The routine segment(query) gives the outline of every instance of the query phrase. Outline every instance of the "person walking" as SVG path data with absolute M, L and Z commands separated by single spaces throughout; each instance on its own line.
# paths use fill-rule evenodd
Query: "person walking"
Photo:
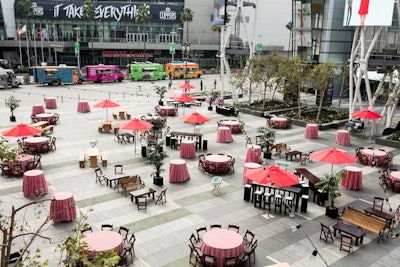
M 169 91 L 170 90 L 172 86 L 172 79 L 169 79 L 168 86 Z
M 200 84 L 200 89 L 202 92 L 203 88 L 203 81 L 201 79 Z
M 216 89 L 217 81 L 215 78 L 214 83 L 214 89 Z

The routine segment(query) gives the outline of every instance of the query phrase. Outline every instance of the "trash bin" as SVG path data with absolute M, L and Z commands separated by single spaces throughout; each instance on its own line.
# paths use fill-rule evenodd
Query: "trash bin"
M 208 140 L 203 140 L 203 150 L 207 150 L 208 146 L 207 148 Z
M 302 195 L 301 200 L 301 212 L 307 212 L 307 208 L 308 204 L 309 195 Z
M 142 157 L 146 157 L 147 155 L 147 146 L 143 146 L 142 144 L 141 149 L 141 151 Z
M 168 134 L 166 136 L 166 146 L 170 146 L 171 140 L 171 136 L 172 135 Z
M 246 184 L 244 187 L 244 200 L 246 201 L 250 201 L 251 193 L 251 186 L 250 184 Z
M 309 189 L 309 185 L 305 183 L 304 183 L 300 185 L 302 186 L 302 191 L 302 193 L 301 191 L 302 195 L 308 195 Z

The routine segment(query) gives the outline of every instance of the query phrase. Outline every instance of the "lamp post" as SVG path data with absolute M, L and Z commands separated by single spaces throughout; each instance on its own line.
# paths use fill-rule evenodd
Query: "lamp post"
M 183 58 L 185 61 L 185 82 L 189 81 L 187 79 L 187 72 L 188 74 L 187 66 L 187 62 L 189 57 L 190 51 L 190 44 L 186 42 L 183 44 L 182 45 L 182 54 Z
M 75 54 L 77 58 L 78 68 L 79 70 L 80 68 L 80 52 L 79 35 L 79 31 L 82 29 L 79 27 L 74 27 L 73 29 L 77 31 L 77 39 L 75 44 L 74 45 Z

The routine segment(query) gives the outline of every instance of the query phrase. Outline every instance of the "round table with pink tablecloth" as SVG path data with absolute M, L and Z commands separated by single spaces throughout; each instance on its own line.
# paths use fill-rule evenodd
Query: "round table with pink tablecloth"
M 247 178 L 245 178 L 246 173 L 248 169 L 254 169 L 261 168 L 261 165 L 257 163 L 252 162 L 248 162 L 244 164 L 243 177 L 243 183 L 246 184 L 251 184 L 252 182 L 252 180 Z
M 338 130 L 336 134 L 336 144 L 338 144 L 344 146 L 350 146 L 350 132 L 346 130 Z
M 20 164 L 24 173 L 26 171 L 26 167 L 29 162 L 33 162 L 34 161 L 34 157 L 32 155 L 26 154 L 20 154 L 16 156 L 17 162 L 3 162 L 3 164 L 8 164 L 9 167 L 11 171 L 15 169 L 14 168 L 13 166 L 16 164 Z
M 224 155 L 212 154 L 210 155 L 206 155 L 205 158 L 205 163 L 207 168 L 209 164 L 214 164 L 216 169 L 216 172 L 218 172 L 218 169 L 229 171 L 229 167 L 231 159 L 230 157 Z M 210 174 L 214 174 L 216 173 L 212 173 Z M 218 174 L 222 174 L 224 173 L 220 173 Z
M 54 193 L 53 198 L 50 205 L 50 218 L 55 222 L 66 221 L 70 221 L 75 219 L 76 217 L 76 210 L 74 198 L 72 193 L 68 192 L 56 192 L 58 193 Z
M 232 133 L 234 133 L 234 129 L 240 127 L 240 121 L 234 120 L 223 120 L 222 122 L 221 120 L 221 125 L 225 127 L 229 127 Z
M 45 113 L 45 110 L 43 105 L 37 104 L 38 105 L 33 105 L 32 108 L 32 115 L 36 115 L 38 114 Z
M 219 143 L 229 143 L 233 141 L 233 139 L 230 128 L 228 127 L 218 127 L 217 133 L 217 137 L 216 142 Z
M 251 144 L 247 145 L 246 153 L 245 162 L 253 162 L 258 163 L 262 162 L 261 153 L 261 146 L 259 145 L 258 145 Z
M 43 152 L 41 148 L 42 146 L 42 144 L 49 144 L 50 140 L 49 138 L 45 137 L 29 137 L 24 140 L 24 145 L 28 147 L 32 146 L 36 146 L 38 151 L 39 152 Z
M 81 113 L 85 113 L 90 112 L 90 109 L 89 105 L 87 101 L 79 101 L 78 104 L 77 108 L 77 112 Z
M 180 159 L 175 159 L 170 161 L 169 174 L 169 181 L 172 183 L 179 183 L 187 181 L 190 177 L 188 170 L 187 165 L 185 161 Z
M 39 113 L 41 114 L 36 114 L 35 118 L 36 117 L 39 121 L 46 121 L 50 124 L 52 124 L 53 117 L 54 119 L 55 117 L 55 113 Z
M 195 146 L 195 141 L 191 140 L 182 140 L 180 143 L 180 157 L 185 158 L 194 158 L 196 157 Z
M 176 107 L 168 106 L 160 106 L 158 107 L 159 109 L 159 115 L 164 116 L 174 116 L 176 115 L 175 108 Z
M 348 189 L 354 190 L 358 190 L 362 189 L 362 172 L 361 168 L 353 166 L 348 166 L 344 168 L 345 172 L 345 174 L 341 182 L 342 186 Z
M 124 246 L 123 242 L 123 238 L 118 232 L 110 231 L 96 231 L 86 235 L 82 240 L 82 241 L 86 243 L 88 247 L 88 250 L 84 252 L 87 254 L 89 259 L 93 258 L 96 252 L 104 252 L 112 249 L 118 254 L 123 251 Z
M 23 192 L 25 197 L 32 196 L 40 196 L 46 193 L 48 193 L 48 188 L 44 173 L 42 170 L 38 170 L 34 169 L 36 170 L 30 170 L 25 172 L 23 176 Z
M 57 109 L 57 105 L 56 100 L 55 98 L 46 98 L 45 100 L 45 104 L 47 109 Z
M 317 139 L 318 137 L 318 124 L 314 124 L 310 123 L 306 125 L 306 127 L 304 135 L 305 138 L 313 139 Z
M 287 128 L 287 118 L 279 117 L 274 117 L 270 119 L 270 123 L 280 129 L 284 129 Z
M 386 152 L 378 149 L 362 149 L 361 152 L 361 154 L 366 156 L 368 160 L 368 165 L 372 165 L 373 160 L 374 158 L 378 160 L 378 162 L 383 161 L 386 157 Z
M 400 171 L 392 171 L 390 174 L 390 179 L 392 182 L 399 181 L 400 181 Z
M 241 235 L 234 231 L 226 229 L 213 229 L 208 231 L 203 235 L 202 239 L 201 252 L 211 255 L 215 256 L 217 261 L 217 266 L 220 267 L 224 266 L 224 259 L 230 257 L 235 257 L 240 255 L 244 250 L 243 238 Z

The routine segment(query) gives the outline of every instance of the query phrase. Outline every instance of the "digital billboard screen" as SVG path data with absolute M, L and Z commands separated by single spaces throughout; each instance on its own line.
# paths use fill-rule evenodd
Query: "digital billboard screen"
M 214 25 L 224 25 L 226 20 L 226 1 L 228 0 L 214 0 L 214 6 L 213 10 L 212 19 Z
M 394 0 L 346 0 L 345 2 L 344 15 L 343 26 L 391 26 L 394 8 Z

